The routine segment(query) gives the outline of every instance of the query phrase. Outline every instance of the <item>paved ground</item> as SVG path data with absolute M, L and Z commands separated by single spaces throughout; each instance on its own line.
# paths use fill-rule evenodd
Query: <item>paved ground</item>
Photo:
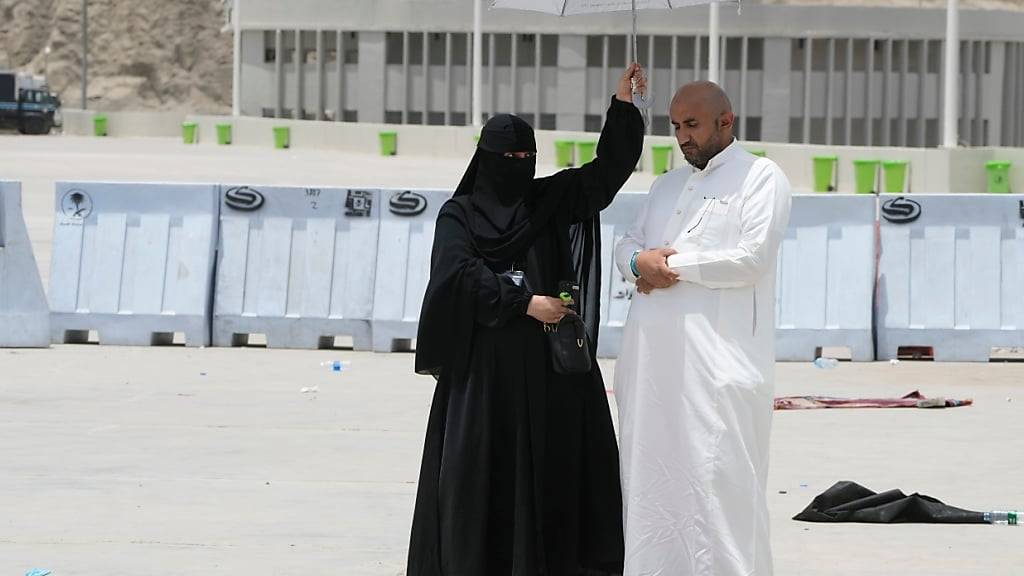
M 119 348 L 82 345 L 0 352 L 0 574 L 20 575 L 33 566 L 52 569 L 55 576 L 200 574 L 386 576 L 402 575 L 415 485 L 432 381 L 412 374 L 412 355 L 252 349 Z M 1024 364 L 843 363 L 829 372 L 804 363 L 778 365 L 778 393 L 896 397 L 917 388 L 929 395 L 975 398 L 974 407 L 945 410 L 881 410 L 784 412 L 776 414 L 769 490 L 777 574 L 784 576 L 954 576 L 1013 573 L 1024 565 L 1024 530 L 1005 527 L 817 525 L 788 520 L 835 480 L 852 479 L 877 490 L 896 488 L 928 494 L 965 508 L 1024 507 Z M 54 179 L 247 180 L 251 182 L 329 185 L 452 185 L 464 167 L 461 163 L 247 149 L 185 148 L 172 141 L 0 137 L 0 178 L 24 181 L 26 215 L 41 268 L 48 269 Z M 328 373 L 318 363 L 337 358 L 352 360 L 350 372 Z M 650 182 L 641 175 L 627 187 L 641 190 Z

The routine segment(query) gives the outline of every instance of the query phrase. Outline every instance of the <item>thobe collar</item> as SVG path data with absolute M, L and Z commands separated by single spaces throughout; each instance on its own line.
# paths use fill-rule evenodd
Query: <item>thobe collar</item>
M 703 170 L 694 169 L 694 173 L 703 176 L 708 176 L 719 167 L 725 164 L 736 154 L 740 147 L 735 137 L 733 137 L 732 142 L 711 159 Z

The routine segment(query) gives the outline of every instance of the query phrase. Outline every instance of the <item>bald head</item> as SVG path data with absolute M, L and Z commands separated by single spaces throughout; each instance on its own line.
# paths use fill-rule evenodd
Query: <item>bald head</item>
M 700 169 L 704 169 L 712 158 L 732 142 L 734 117 L 728 96 L 717 84 L 706 81 L 699 81 L 684 85 L 677 91 L 671 103 L 669 112 L 676 137 L 684 156 L 690 164 Z
M 671 106 L 675 106 L 677 102 L 686 102 L 693 106 L 699 106 L 716 116 L 732 112 L 731 102 L 725 92 L 715 83 L 708 81 L 696 81 L 682 86 L 677 91 L 673 98 Z

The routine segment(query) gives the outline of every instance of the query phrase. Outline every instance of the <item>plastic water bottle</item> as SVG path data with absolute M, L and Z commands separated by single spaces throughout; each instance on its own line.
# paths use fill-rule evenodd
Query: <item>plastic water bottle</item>
M 327 368 L 332 372 L 339 373 L 348 370 L 351 364 L 349 361 L 334 360 L 332 361 L 321 362 L 319 366 Z
M 833 369 L 837 367 L 839 363 L 837 359 L 831 358 L 817 357 L 813 362 L 814 366 L 820 369 Z
M 1019 512 L 1015 511 L 992 511 L 983 513 L 984 521 L 990 524 L 997 525 L 1010 525 L 1014 526 L 1019 525 Z

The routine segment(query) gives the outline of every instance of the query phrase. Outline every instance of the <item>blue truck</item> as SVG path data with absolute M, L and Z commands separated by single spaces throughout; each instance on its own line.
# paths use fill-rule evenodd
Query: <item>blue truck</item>
M 23 134 L 48 134 L 53 128 L 62 126 L 61 101 L 51 93 L 43 80 L 27 75 L 10 72 L 0 72 L 0 129 L 16 130 Z

